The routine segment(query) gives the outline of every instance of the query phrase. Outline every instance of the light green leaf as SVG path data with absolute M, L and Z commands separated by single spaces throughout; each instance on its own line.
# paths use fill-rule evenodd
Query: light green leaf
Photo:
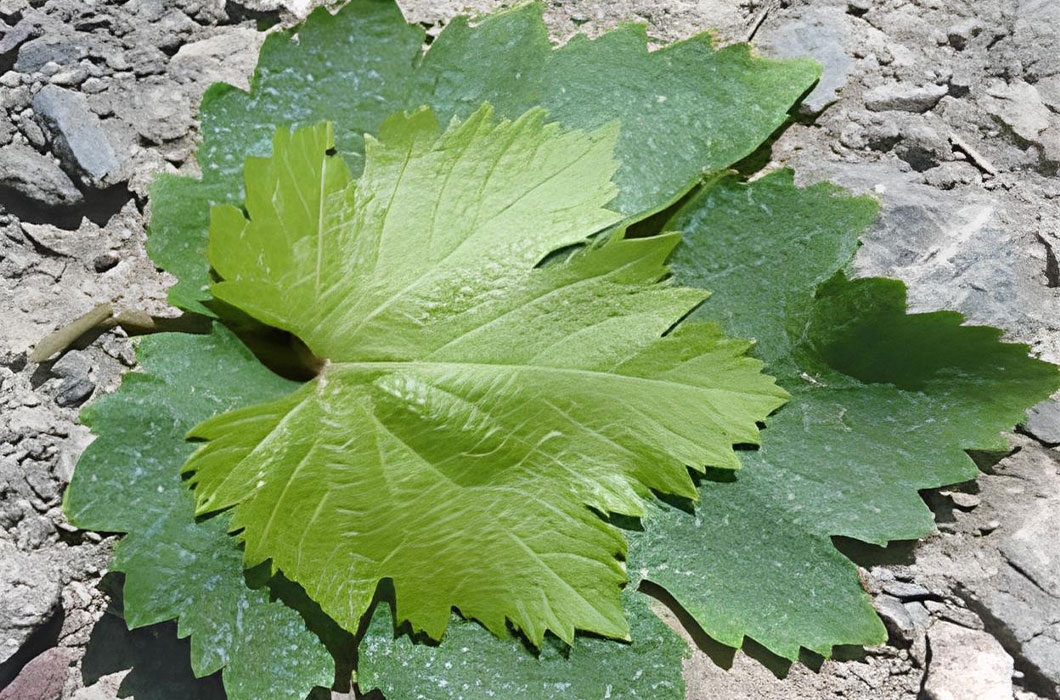
M 88 405 L 81 416 L 98 436 L 81 457 L 65 496 L 64 508 L 69 520 L 81 528 L 128 533 L 117 546 L 112 569 L 125 572 L 124 605 L 125 620 L 132 629 L 179 617 L 178 635 L 191 637 L 192 669 L 200 677 L 222 669 L 227 696 L 233 700 L 287 699 L 302 700 L 313 686 L 331 686 L 335 663 L 319 639 L 308 630 L 298 612 L 271 598 L 268 588 L 251 589 L 244 580 L 241 550 L 226 533 L 225 517 L 199 524 L 195 521 L 194 500 L 179 476 L 180 467 L 194 447 L 184 439 L 184 433 L 198 422 L 218 412 L 283 395 L 295 385 L 268 372 L 230 332 L 218 327 L 209 335 L 163 334 L 142 339 L 137 354 L 144 372 L 126 374 L 120 390 Z
M 782 657 L 796 659 L 800 645 L 826 656 L 836 644 L 875 644 L 884 641 L 884 631 L 858 581 L 855 566 L 833 548 L 832 537 L 843 536 L 877 544 L 920 537 L 931 531 L 934 521 L 917 491 L 975 478 L 976 468 L 964 450 L 1006 449 L 1000 432 L 1018 423 L 1027 407 L 1050 395 L 1060 383 L 1056 367 L 1027 357 L 1026 346 L 1001 343 L 996 329 L 962 326 L 958 313 L 906 314 L 904 285 L 894 280 L 849 280 L 834 271 L 851 260 L 858 234 L 872 221 L 876 207 L 870 200 L 844 198 L 832 187 L 795 188 L 790 172 L 780 172 L 746 185 L 731 177 L 693 198 L 664 228 L 684 231 L 685 240 L 672 261 L 677 281 L 713 289 L 714 295 L 694 316 L 720 320 L 728 332 L 758 339 L 754 350 L 792 393 L 791 402 L 769 420 L 762 448 L 741 455 L 745 468 L 733 480 L 703 481 L 695 509 L 667 505 L 646 520 L 644 533 L 630 533 L 630 568 L 667 589 L 717 641 L 737 647 L 747 635 Z
M 223 202 L 236 204 L 242 200 L 240 173 L 246 155 L 267 156 L 276 127 L 334 121 L 336 148 L 356 177 L 364 164 L 364 133 L 376 134 L 387 115 L 429 105 L 444 124 L 453 117 L 468 118 L 484 101 L 493 104 L 499 116 L 514 119 L 537 105 L 566 128 L 593 129 L 617 120 L 622 124 L 616 148 L 619 165 L 614 179 L 621 191 L 611 208 L 630 218 L 664 206 L 696 182 L 702 173 L 725 168 L 754 151 L 786 119 L 788 109 L 818 78 L 820 68 L 810 60 L 776 61 L 753 56 L 744 44 L 714 51 L 706 34 L 648 53 L 645 28 L 631 23 L 592 41 L 580 36 L 558 50 L 550 45 L 538 2 L 484 17 L 472 27 L 464 18 L 453 19 L 423 55 L 423 29 L 406 23 L 393 0 L 354 0 L 333 15 L 320 8 L 300 28 L 271 35 L 265 43 L 250 93 L 219 85 L 205 95 L 202 108 L 202 144 L 197 155 L 204 179 L 161 177 L 152 190 L 152 216 L 148 246 L 153 260 L 179 278 L 169 297 L 178 306 L 207 313 L 209 276 L 205 258 L 209 206 Z
M 608 698 L 612 700 L 685 700 L 681 661 L 688 655 L 688 647 L 651 609 L 645 595 L 629 589 L 623 595 L 623 604 L 629 618 L 632 643 L 618 643 L 611 640 L 579 636 L 571 648 L 554 637 L 547 637 L 539 651 L 529 648 L 525 641 L 509 635 L 499 640 L 475 623 L 455 617 L 440 645 L 415 643 L 405 634 L 395 635 L 392 613 L 387 605 L 378 606 L 359 648 L 358 686 L 365 693 L 377 688 L 390 700 L 410 700 L 418 697 L 439 700 L 593 700 Z
M 744 354 L 748 343 L 725 339 L 713 324 L 687 323 L 669 331 L 706 294 L 670 285 L 665 262 L 678 237 L 626 240 L 619 234 L 546 266 L 537 266 L 551 251 L 580 243 L 618 218 L 603 207 L 614 195 L 613 126 L 591 132 L 563 131 L 535 109 L 514 121 L 496 121 L 487 106 L 440 135 L 430 111 L 396 116 L 383 125 L 379 141 L 369 140 L 363 177 L 349 185 L 341 160 L 326 154 L 331 144 L 327 125 L 277 134 L 274 157 L 247 164 L 247 219 L 234 207 L 215 210 L 209 255 L 222 280 L 211 288 L 217 297 L 276 327 L 293 332 L 325 362 L 318 378 L 283 399 L 224 414 L 197 427 L 190 434 L 210 441 L 188 460 L 201 513 L 234 508 L 231 526 L 244 540 L 248 567 L 269 559 L 344 627 L 355 631 L 381 578 L 394 581 L 397 617 L 440 639 L 454 607 L 502 635 L 509 619 L 536 645 L 548 629 L 569 643 L 576 628 L 623 639 L 628 635 L 619 600 L 625 545 L 619 531 L 590 510 L 640 516 L 651 490 L 694 497 L 688 467 L 737 468 L 733 443 L 758 443 L 757 423 L 783 402 L 784 393 Z

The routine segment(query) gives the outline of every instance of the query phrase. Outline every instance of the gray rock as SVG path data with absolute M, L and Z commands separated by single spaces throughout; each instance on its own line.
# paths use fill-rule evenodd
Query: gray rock
M 280 10 L 284 10 L 296 18 L 304 18 L 314 6 L 313 0 L 247 0 L 244 4 L 248 9 L 260 12 L 268 12 Z
M 74 378 L 87 377 L 91 370 L 91 361 L 87 354 L 83 351 L 77 350 L 69 350 L 53 363 L 50 369 L 51 373 L 58 377 L 69 378 Z
M 6 190 L 26 199 L 37 205 L 48 207 L 67 207 L 80 203 L 84 197 L 68 176 L 51 160 L 25 145 L 13 143 L 0 149 L 0 190 Z
M 930 84 L 919 86 L 913 86 L 901 83 L 890 83 L 879 86 L 868 91 L 864 96 L 866 108 L 873 111 L 902 111 L 918 113 L 925 112 L 934 107 L 949 90 L 944 86 Z
M 859 276 L 897 277 L 908 283 L 910 308 L 915 312 L 949 309 L 962 311 L 971 323 L 992 325 L 1008 330 L 1018 341 L 1030 343 L 1047 358 L 1060 357 L 1060 339 L 1055 331 L 1055 319 L 1060 317 L 1060 296 L 1042 283 L 1043 264 L 1033 244 L 1037 222 L 1030 218 L 1035 212 L 1022 216 L 1004 206 L 995 195 L 980 191 L 956 190 L 945 192 L 913 181 L 915 174 L 904 174 L 884 165 L 865 164 L 853 165 L 820 162 L 803 163 L 802 182 L 826 180 L 842 183 L 854 192 L 871 194 L 882 199 L 881 215 L 866 236 L 854 262 Z
M 981 173 L 975 166 L 963 161 L 949 161 L 941 164 L 924 172 L 923 176 L 926 183 L 934 187 L 945 190 L 949 190 L 959 185 L 978 184 L 982 179 Z
M 1026 642 L 1022 647 L 1022 654 L 1026 661 L 1033 665 L 1044 676 L 1060 687 L 1060 638 L 1060 629 L 1055 626 L 1050 631 L 1052 636 L 1046 635 L 1037 636 Z
M 1027 419 L 1023 428 L 1034 437 L 1042 442 L 1052 445 L 1060 444 L 1060 402 L 1048 400 L 1034 406 L 1028 413 Z
M 1013 37 L 1013 45 L 1021 47 L 1025 56 L 1026 72 L 1032 79 L 1060 74 L 1060 4 L 1052 0 L 1019 0 L 1016 10 Z
M 248 27 L 236 27 L 209 38 L 183 45 L 171 59 L 168 68 L 169 74 L 181 84 L 199 84 L 203 92 L 211 83 L 224 82 L 249 91 L 249 80 L 257 61 L 258 52 L 265 35 Z
M 12 142 L 16 129 L 5 113 L 0 112 L 0 148 Z
M 864 138 L 867 145 L 874 150 L 885 152 L 890 150 L 897 144 L 900 139 L 901 133 L 897 124 L 893 119 L 884 118 L 878 121 L 874 121 L 865 129 Z
M 24 43 L 19 50 L 17 59 L 14 65 L 15 70 L 22 73 L 33 73 L 39 71 L 46 63 L 53 62 L 60 65 L 66 65 L 77 61 L 87 56 L 87 47 L 82 43 L 65 36 L 46 33 L 44 35 Z
M 1009 533 L 1000 546 L 1001 553 L 1009 563 L 1040 588 L 1056 598 L 1060 598 L 1060 540 L 1057 536 L 1060 531 L 1060 495 L 1054 494 L 1049 498 L 1026 498 L 1024 521 Z
M 77 86 L 84 82 L 89 76 L 88 70 L 82 66 L 76 66 L 71 68 L 61 70 L 49 77 L 49 83 L 53 85 L 62 86 Z
M 35 149 L 40 150 L 44 149 L 47 144 L 47 140 L 44 131 L 40 126 L 33 118 L 33 114 L 31 110 L 27 109 L 20 113 L 19 129 L 26 138 L 26 139 Z
M 106 65 L 110 68 L 116 71 L 125 71 L 129 69 L 129 64 L 123 51 L 116 49 L 108 54 L 105 59 Z
M 61 597 L 59 576 L 52 562 L 43 555 L 18 551 L 12 543 L 0 539 L 0 589 L 0 663 L 4 662 L 17 652 L 36 630 L 46 624 L 59 609 Z
M 1007 654 L 998 641 L 985 632 L 973 630 L 946 622 L 936 622 L 928 632 L 930 658 L 924 689 L 925 695 L 932 700 L 1011 700 L 1013 696 L 1012 674 L 1014 666 L 1013 659 Z
M 959 51 L 964 50 L 970 40 L 979 35 L 983 31 L 983 26 L 978 18 L 972 17 L 960 21 L 950 27 L 947 31 L 947 39 L 949 44 Z
M 812 57 L 822 64 L 823 71 L 819 82 L 800 106 L 800 111 L 809 115 L 817 115 L 838 98 L 838 93 L 846 86 L 853 63 L 844 46 L 850 35 L 849 18 L 841 8 L 831 7 L 805 10 L 793 20 L 771 24 L 757 36 L 756 42 L 765 52 L 782 57 Z
M 1055 111 L 1060 111 L 1060 74 L 1044 78 L 1035 85 L 1040 97 L 1045 104 Z
M 917 622 L 910 613 L 906 606 L 899 600 L 887 595 L 880 595 L 874 599 L 873 604 L 891 635 L 910 644 L 917 636 Z
M 12 89 L 0 91 L 0 107 L 11 113 L 17 113 L 29 106 L 31 99 L 31 93 L 29 87 L 21 84 L 20 86 Z
M 56 61 L 48 61 L 36 72 L 42 77 L 49 78 L 63 69 Z
M 155 46 L 148 44 L 141 44 L 127 51 L 125 55 L 135 75 L 139 77 L 158 74 L 165 72 L 168 58 L 162 50 Z
M 1051 125 L 1051 114 L 1049 109 L 1044 103 L 1035 87 L 1020 79 L 1008 84 L 999 81 L 988 86 L 986 93 L 978 99 L 980 106 L 1007 127 L 1018 137 L 1027 142 L 1041 144 L 1040 135 Z
M 96 94 L 105 91 L 109 88 L 107 81 L 93 77 L 88 77 L 81 86 L 81 92 L 88 94 Z
M 924 603 L 917 601 L 903 603 L 907 611 L 913 624 L 913 639 L 917 639 L 923 637 L 926 633 L 931 622 L 931 616 Z
M 967 594 L 971 608 L 982 611 L 984 619 L 992 620 L 1004 632 L 1004 636 L 1019 645 L 1019 656 L 1035 674 L 1060 688 L 1060 598 L 1055 594 L 1058 574 L 1048 568 L 1057 555 L 1056 530 L 1042 534 L 1043 528 L 1056 527 L 1051 523 L 1050 512 L 1060 508 L 1060 478 L 1054 453 L 1026 438 L 1021 438 L 1021 450 L 994 466 L 996 474 L 980 478 L 984 500 L 1004 518 L 1004 526 L 992 537 L 1001 539 L 997 550 L 970 542 L 971 550 L 961 557 L 945 559 L 951 565 L 962 558 L 967 562 L 986 562 L 985 570 L 978 577 L 962 569 L 958 575 L 968 581 Z
M 914 600 L 926 598 L 930 595 L 928 589 L 921 585 L 915 583 L 898 581 L 890 581 L 883 584 L 882 591 L 889 595 L 902 600 Z
M 20 21 L 0 38 L 0 56 L 6 55 L 17 49 L 27 41 L 40 35 L 41 31 L 37 23 L 27 18 Z
M 969 609 L 957 607 L 951 603 L 929 600 L 923 604 L 932 616 L 971 629 L 982 630 L 986 627 L 980 617 Z
M 116 92 L 113 87 L 107 94 L 117 116 L 132 126 L 141 137 L 153 143 L 158 144 L 180 138 L 189 132 L 194 122 L 193 110 L 186 97 L 181 91 L 173 89 L 172 83 L 148 85 L 141 84 Z
M 910 165 L 916 172 L 922 172 L 936 167 L 952 150 L 948 140 L 940 135 L 934 128 L 925 125 L 917 124 L 903 129 L 901 139 L 895 149 L 896 154 Z
M 77 655 L 71 648 L 51 648 L 36 656 L 25 665 L 13 681 L 0 692 L 0 700 L 54 700 L 60 696 L 67 677 L 69 667 Z
M 95 383 L 86 377 L 71 377 L 66 379 L 60 384 L 55 397 L 55 401 L 57 405 L 65 407 L 77 406 L 85 402 L 91 395 L 95 389 Z
M 167 53 L 177 50 L 197 27 L 195 23 L 185 14 L 179 10 L 173 9 L 165 14 L 155 25 L 156 34 L 155 45 Z
M 1037 143 L 1040 147 L 1042 160 L 1046 163 L 1054 165 L 1060 163 L 1060 123 L 1057 123 L 1044 130 L 1039 136 Z
M 138 20 L 150 23 L 156 22 L 161 19 L 165 12 L 165 0 L 132 0 L 128 4 L 128 10 L 135 13 Z
M 67 171 L 89 187 L 103 188 L 112 185 L 121 180 L 121 166 L 110 143 L 108 135 L 99 118 L 89 107 L 87 99 L 81 94 L 53 85 L 47 85 L 33 98 L 33 108 L 41 122 L 49 131 L 53 147 Z

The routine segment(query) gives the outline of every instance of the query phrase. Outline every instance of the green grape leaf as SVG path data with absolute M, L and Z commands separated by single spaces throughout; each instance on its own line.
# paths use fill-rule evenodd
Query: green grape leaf
M 499 640 L 475 623 L 455 617 L 440 645 L 415 643 L 406 635 L 395 636 L 392 611 L 383 604 L 376 611 L 359 648 L 358 684 L 364 693 L 377 688 L 390 700 L 429 698 L 433 700 L 595 700 L 603 697 L 612 700 L 685 700 L 681 661 L 688 655 L 689 646 L 652 611 L 647 597 L 630 588 L 623 593 L 623 604 L 629 618 L 632 643 L 618 643 L 611 640 L 579 636 L 572 647 L 548 636 L 540 650 L 530 649 L 524 641 L 511 635 Z
M 393 116 L 367 144 L 363 176 L 351 184 L 343 160 L 330 154 L 332 129 L 326 124 L 276 134 L 273 157 L 247 161 L 247 214 L 229 205 L 214 209 L 208 254 L 221 280 L 210 287 L 216 297 L 269 324 L 293 333 L 324 362 L 319 376 L 285 398 L 217 416 L 189 433 L 208 442 L 187 461 L 201 514 L 231 509 L 249 568 L 267 560 L 305 590 L 340 626 L 355 632 L 381 579 L 394 582 L 397 617 L 434 638 L 442 637 L 454 607 L 501 636 L 509 620 L 537 646 L 548 629 L 569 643 L 576 628 L 620 639 L 629 636 L 620 602 L 625 544 L 618 529 L 592 511 L 640 516 L 653 491 L 695 497 L 688 469 L 739 467 L 733 444 L 758 442 L 757 422 L 783 403 L 785 395 L 746 353 L 748 342 L 724 338 L 713 323 L 678 323 L 706 294 L 671 285 L 665 263 L 679 237 L 624 239 L 622 231 L 544 266 L 538 264 L 554 251 L 583 243 L 620 218 L 603 206 L 614 198 L 614 125 L 591 132 L 562 130 L 535 108 L 516 120 L 497 121 L 487 105 L 440 134 L 431 110 Z
M 786 118 L 789 107 L 818 79 L 820 68 L 811 60 L 778 61 L 753 56 L 745 44 L 714 51 L 706 33 L 649 53 L 644 26 L 629 24 L 594 40 L 579 36 L 558 50 L 549 43 L 540 2 L 487 16 L 471 26 L 465 18 L 453 19 L 423 54 L 424 30 L 406 23 L 393 0 L 354 0 L 334 15 L 318 8 L 299 28 L 270 35 L 264 44 L 250 94 L 228 86 L 215 86 L 205 95 L 202 106 L 202 144 L 197 155 L 203 179 L 163 176 L 153 185 L 149 249 L 153 261 L 179 278 L 169 295 L 173 304 L 205 314 L 210 282 L 205 255 L 210 205 L 242 201 L 240 172 L 246 155 L 268 156 L 273 133 L 280 126 L 335 122 L 335 145 L 356 178 L 364 165 L 364 133 L 375 134 L 388 114 L 429 105 L 444 124 L 454 117 L 467 118 L 484 102 L 492 103 L 499 116 L 514 119 L 533 107 L 545 107 L 550 117 L 568 128 L 591 130 L 619 119 L 621 127 L 615 150 L 620 163 L 614 179 L 620 191 L 611 208 L 629 218 L 662 207 L 693 185 L 703 173 L 725 168 L 754 151 Z
M 302 700 L 313 686 L 331 686 L 335 664 L 322 642 L 309 631 L 298 612 L 271 598 L 268 588 L 249 588 L 244 578 L 241 550 L 228 534 L 224 517 L 197 524 L 193 499 L 178 471 L 195 446 L 184 440 L 184 433 L 201 420 L 229 409 L 282 396 L 295 385 L 270 373 L 230 332 L 218 326 L 210 335 L 162 334 L 142 339 L 137 352 L 143 371 L 126 375 L 119 390 L 88 405 L 81 418 L 98 436 L 81 457 L 65 495 L 64 509 L 69 520 L 81 528 L 128 533 L 117 546 L 111 569 L 125 573 L 124 616 L 131 629 L 179 617 L 178 635 L 191 637 L 192 669 L 200 677 L 222 669 L 227 696 L 233 700 L 287 699 Z
M 873 220 L 876 207 L 871 200 L 841 197 L 830 185 L 796 189 L 790 172 L 777 172 L 747 185 L 729 177 L 693 197 L 664 228 L 684 231 L 685 241 L 671 262 L 677 281 L 714 290 L 712 298 L 693 316 L 720 320 L 727 332 L 757 339 L 754 351 L 793 395 L 788 405 L 769 419 L 762 448 L 742 455 L 745 468 L 731 480 L 703 481 L 695 509 L 681 503 L 661 507 L 645 521 L 643 532 L 630 532 L 630 569 L 665 588 L 718 641 L 737 647 L 747 635 L 782 657 L 795 659 L 801 646 L 827 656 L 835 644 L 881 644 L 885 633 L 859 583 L 855 566 L 835 549 L 831 537 L 842 536 L 880 545 L 892 540 L 920 538 L 932 530 L 933 518 L 917 491 L 975 478 L 976 467 L 964 450 L 1002 450 L 1007 445 L 1000 432 L 1020 422 L 1026 408 L 1050 395 L 1060 383 L 1056 367 L 1029 357 L 1027 346 L 999 342 L 1000 330 L 962 326 L 959 313 L 907 314 L 903 283 L 880 279 L 849 280 L 837 271 L 851 260 L 859 233 Z

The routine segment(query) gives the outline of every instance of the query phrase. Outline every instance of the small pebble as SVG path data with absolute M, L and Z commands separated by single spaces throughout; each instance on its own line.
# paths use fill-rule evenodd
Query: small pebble
M 118 256 L 113 253 L 108 252 L 98 256 L 93 261 L 93 268 L 96 272 L 101 273 L 105 272 L 113 268 L 118 264 L 119 260 Z
M 970 510 L 975 508 L 980 505 L 981 499 L 979 495 L 962 492 L 951 492 L 950 497 L 951 501 L 959 508 L 963 510 Z

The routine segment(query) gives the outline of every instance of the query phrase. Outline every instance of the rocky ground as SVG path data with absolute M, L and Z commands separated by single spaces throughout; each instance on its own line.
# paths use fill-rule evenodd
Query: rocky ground
M 79 405 L 113 388 L 136 361 L 122 331 L 103 332 L 52 363 L 31 364 L 27 352 L 42 336 L 103 302 L 164 315 L 167 279 L 148 262 L 143 249 L 147 186 L 157 171 L 192 171 L 197 105 L 204 89 L 217 79 L 245 86 L 263 36 L 257 27 L 291 21 L 308 10 L 309 0 L 0 0 L 0 629 L 0 700 L 221 697 L 216 679 L 193 681 L 172 624 L 128 633 L 107 609 L 114 580 L 104 573 L 112 541 L 74 529 L 62 519 L 61 496 L 77 456 L 92 437 L 76 420 Z M 815 56 L 826 71 L 793 125 L 774 143 L 771 164 L 794 166 L 803 182 L 827 180 L 880 197 L 885 208 L 856 261 L 857 272 L 905 279 L 915 309 L 954 308 L 975 321 L 997 325 L 1047 359 L 1060 362 L 1060 36 L 1060 2 L 1038 0 L 554 0 L 546 15 L 558 41 L 577 31 L 597 32 L 624 19 L 644 20 L 661 43 L 708 28 L 724 43 L 752 38 L 764 54 Z M 954 700 L 1060 698 L 1060 404 L 1046 402 L 1031 413 L 1004 460 L 979 456 L 984 473 L 977 484 L 924 495 L 938 515 L 939 532 L 918 545 L 898 543 L 879 551 L 840 543 L 859 564 L 891 633 L 890 644 L 822 663 L 811 658 L 787 671 L 754 647 L 734 655 L 701 639 L 686 669 L 690 698 L 862 698 Z M 408 17 L 435 30 L 460 9 L 485 10 L 499 2 L 402 1 Z

